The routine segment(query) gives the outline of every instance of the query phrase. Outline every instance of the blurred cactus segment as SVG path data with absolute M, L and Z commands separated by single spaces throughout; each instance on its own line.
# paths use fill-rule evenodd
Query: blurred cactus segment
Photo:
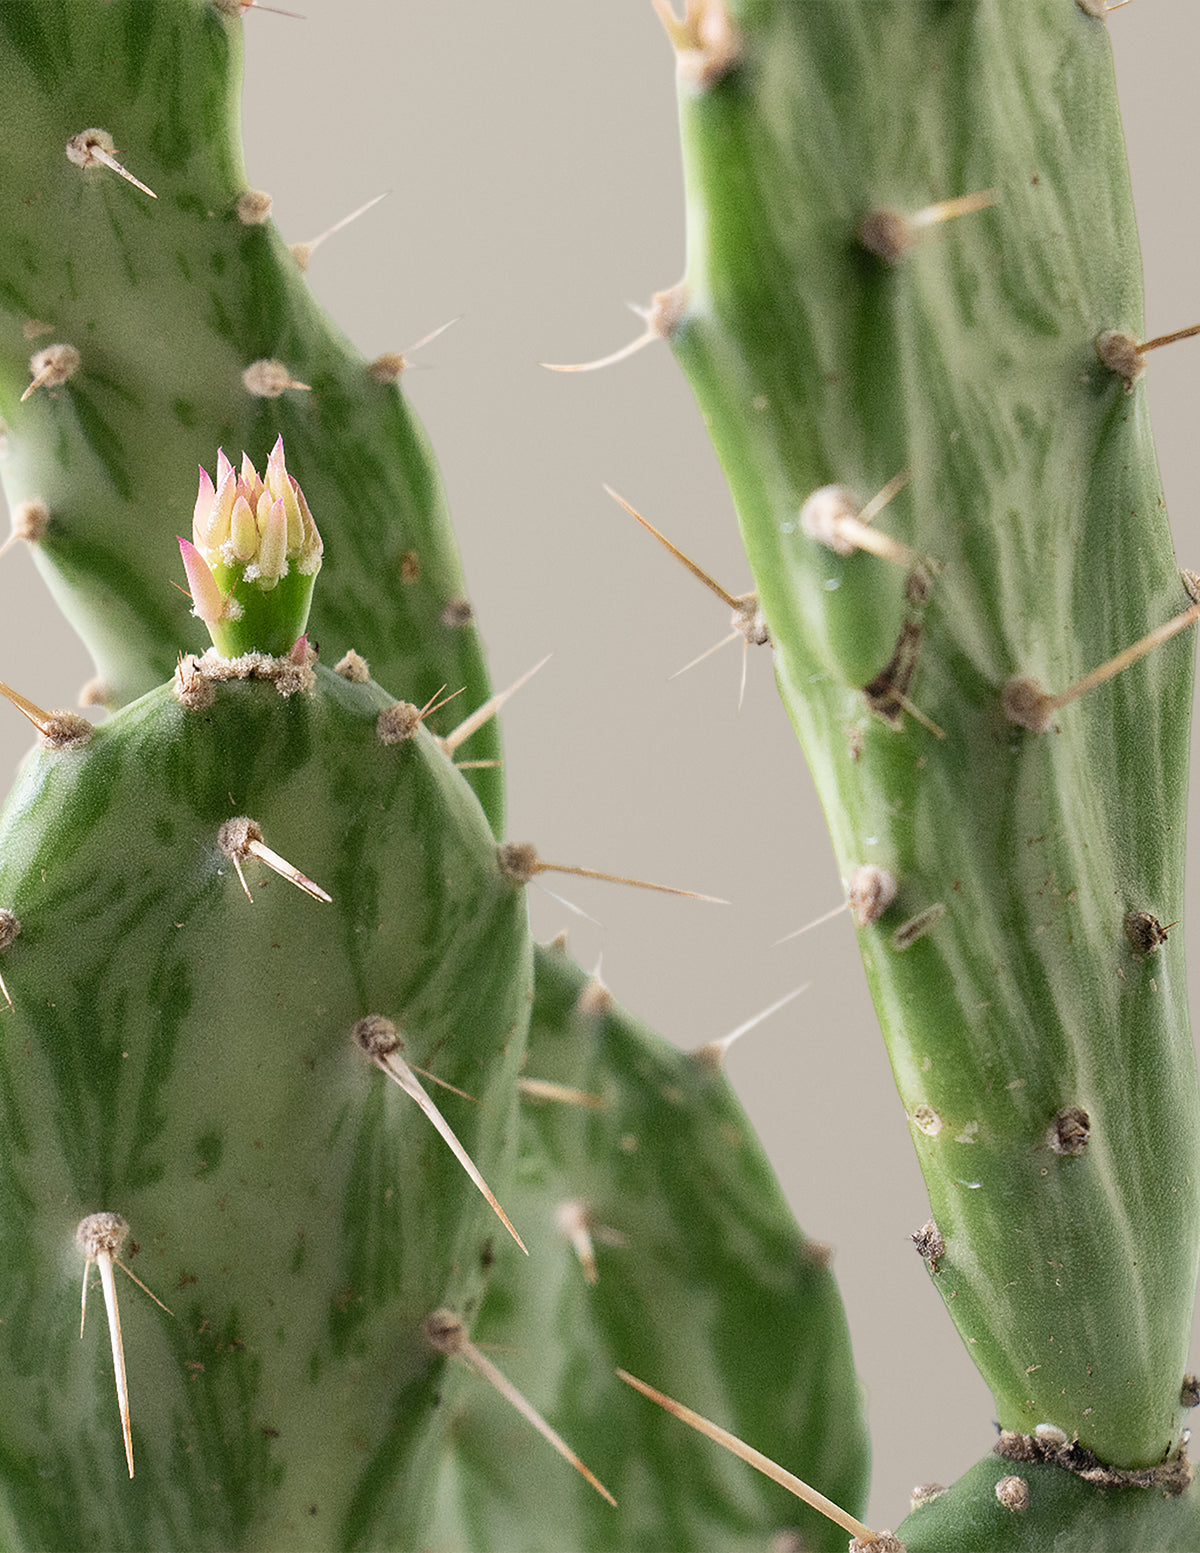
M 468 706 L 488 698 L 487 679 L 433 455 L 395 380 L 400 368 L 375 372 L 316 305 L 294 257 L 270 218 L 270 200 L 250 188 L 242 162 L 238 118 L 242 7 L 209 0 L 46 0 L 0 7 L 0 67 L 5 174 L 0 195 L 0 412 L 8 432 L 0 472 L 12 508 L 46 514 L 31 548 L 55 597 L 94 656 L 109 704 L 119 705 L 169 677 L 179 648 L 205 645 L 199 622 L 180 635 L 174 590 L 176 536 L 189 534 L 196 466 L 209 467 L 218 446 L 262 469 L 282 434 L 289 467 L 317 513 L 328 550 L 310 629 L 331 663 L 352 647 L 367 659 L 377 680 L 423 704 L 441 685 L 466 686 Z M 120 158 L 158 197 L 151 199 L 102 160 L 67 152 L 84 130 L 120 148 Z M 483 765 L 468 775 L 499 828 L 502 787 L 497 770 Z M 479 733 L 470 754 L 483 761 L 499 754 L 492 725 Z
M 466 784 L 425 729 L 398 746 L 378 739 L 378 717 L 396 703 L 376 685 L 309 668 L 310 688 L 294 688 L 286 659 L 277 679 L 207 680 L 195 665 L 100 725 L 85 749 L 35 752 L 0 820 L 0 898 L 21 924 L 3 959 L 9 995 L 0 1060 L 5 1146 L 0 1158 L 0 1386 L 0 1494 L 19 1529 L 13 1548 L 214 1549 L 418 1546 L 431 1498 L 447 1388 L 457 1384 L 422 1338 L 424 1319 L 442 1304 L 473 1314 L 491 1260 L 521 1255 L 437 1129 L 361 1048 L 356 1026 L 387 1021 L 406 1062 L 459 1091 L 438 1094 L 438 1108 L 502 1203 L 516 1140 L 515 1089 L 529 1015 L 531 955 L 522 894 L 500 870 L 487 822 Z M 131 1233 L 121 1255 L 170 1316 L 130 1284 L 120 1303 L 136 1476 L 127 1481 L 111 1366 L 95 1313 L 80 1344 L 78 1223 L 93 1213 L 119 1214 Z
M 898 1085 L 928 1185 L 937 1235 L 928 1269 L 1012 1431 L 1053 1424 L 1113 1467 L 1151 1467 L 1174 1450 L 1196 1282 L 1200 1119 L 1180 935 L 1130 934 L 1127 921 L 1172 924 L 1182 915 L 1182 856 L 1194 637 L 1184 634 L 1069 706 L 1058 694 L 1188 606 L 1165 518 L 1144 393 L 1097 359 L 1097 335 L 1141 328 L 1140 269 L 1106 27 L 1095 7 L 1053 0 L 1021 7 L 914 0 L 812 6 L 788 0 L 696 1 L 676 28 L 688 200 L 687 304 L 671 336 L 725 467 L 775 652 L 779 686 L 820 788 L 843 875 L 870 861 L 896 875 L 898 898 L 860 940 Z M 844 488 L 838 511 L 853 517 L 891 485 L 896 494 L 871 520 L 900 548 L 887 556 L 801 518 L 816 491 Z M 1056 711 L 1041 734 L 1012 720 L 1011 682 L 1029 677 L 1054 694 Z
M 711 1413 L 813 1479 L 831 1497 L 857 1511 L 865 1499 L 869 1460 L 862 1401 L 827 1249 L 799 1233 L 730 1086 L 707 1054 L 681 1053 L 639 1023 L 559 950 L 541 945 L 535 952 L 535 1000 L 523 1086 L 519 1156 L 512 1211 L 530 1242 L 530 1260 L 496 1267 L 474 1335 L 507 1355 L 506 1367 L 616 1496 L 614 1511 L 547 1449 L 519 1442 L 518 1425 L 479 1388 L 460 1391 L 432 1542 L 483 1553 L 622 1553 L 631 1547 L 751 1553 L 787 1527 L 801 1531 L 807 1549 L 844 1553 L 847 1536 L 750 1471 L 732 1470 L 720 1452 L 632 1393 L 615 1375 L 620 1365 L 702 1398 Z M 548 1367 L 544 1354 L 552 1335 L 565 1360 Z

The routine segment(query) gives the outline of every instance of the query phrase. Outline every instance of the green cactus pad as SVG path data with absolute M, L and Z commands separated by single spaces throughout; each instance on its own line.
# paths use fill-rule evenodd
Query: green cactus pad
M 445 1545 L 485 1553 L 520 1547 L 524 1553 L 624 1553 L 627 1549 L 752 1553 L 785 1527 L 800 1528 L 808 1549 L 844 1553 L 846 1535 L 631 1391 L 615 1374 L 620 1366 L 690 1403 L 784 1462 L 855 1513 L 865 1497 L 869 1451 L 841 1305 L 824 1248 L 799 1234 L 727 1081 L 706 1057 L 678 1051 L 635 1020 L 560 952 L 545 946 L 536 951 L 536 996 L 525 1075 L 596 1097 L 599 1107 L 525 1095 L 514 1211 L 529 1231 L 530 1260 L 518 1267 L 512 1259 L 494 1273 L 475 1334 L 502 1362 L 619 1501 L 614 1512 L 551 1451 L 523 1438 L 527 1427 L 480 1385 L 460 1393 L 435 1528 Z M 564 1205 L 592 1226 L 597 1276 L 592 1286 L 560 1225 Z M 544 1361 L 551 1339 L 564 1356 L 552 1366 Z
M 672 336 L 728 475 L 775 651 L 780 690 L 815 773 L 843 873 L 878 863 L 899 881 L 896 902 L 860 935 L 869 976 L 933 1207 L 931 1274 L 1011 1430 L 1054 1423 L 1115 1467 L 1151 1466 L 1176 1444 L 1197 1266 L 1200 1120 L 1180 939 L 1139 935 L 1136 923 L 1171 924 L 1180 917 L 1193 638 L 1175 640 L 1032 731 L 1005 715 L 1006 685 L 1027 675 L 1058 693 L 1190 604 L 1169 543 L 1144 394 L 1097 358 L 1100 333 L 1141 327 L 1138 256 L 1105 25 L 1072 0 L 1041 0 L 1023 7 L 896 0 L 834 6 L 746 0 L 732 6 L 732 40 L 706 76 L 700 47 L 680 55 L 690 226 L 685 308 Z M 893 558 L 825 543 L 806 530 L 802 508 L 821 487 L 851 487 L 856 510 L 906 470 L 910 480 L 872 524 L 902 547 Z M 937 202 L 968 196 L 977 208 L 939 224 Z
M 1193 1553 L 1200 1544 L 1200 1494 L 1194 1485 L 1180 1496 L 1145 1487 L 1099 1487 L 1060 1467 L 1039 1463 L 1014 1463 L 992 1455 L 980 1462 L 952 1487 L 916 1507 L 896 1530 L 908 1553 L 1021 1553 Z M 1028 1506 L 1020 1508 L 1025 1496 L 1018 1485 L 998 1487 L 1014 1477 L 1027 1484 Z
M 399 1027 L 405 1057 L 474 1099 L 426 1088 L 500 1198 L 515 1139 L 514 1086 L 524 1047 L 531 969 L 523 894 L 503 875 L 479 804 L 430 735 L 410 719 L 408 739 L 389 741 L 403 719 L 382 689 L 318 669 L 310 690 L 249 679 L 212 683 L 191 663 L 180 672 L 191 706 L 163 687 L 114 715 L 82 749 L 40 750 L 29 761 L 0 823 L 0 899 L 20 924 L 2 956 L 12 1008 L 0 1007 L 0 1089 L 6 1146 L 0 1161 L 0 1495 L 20 1529 L 6 1547 L 202 1549 L 416 1546 L 432 1497 L 445 1363 L 422 1339 L 424 1317 L 449 1304 L 470 1319 L 492 1260 L 522 1254 L 411 1097 L 376 1068 L 353 1038 L 356 1024 L 372 1014 Z M 102 1303 L 94 1293 L 83 1343 L 76 1332 L 84 1257 L 73 1241 L 77 1222 L 95 1212 L 120 1214 L 131 1228 L 123 1258 L 174 1314 L 168 1316 L 117 1271 L 137 1476 L 127 1480 Z M 255 821 L 263 841 L 332 900 L 324 901 L 244 855 L 245 896 L 223 826 L 237 817 Z
M 239 7 L 196 0 L 52 0 L 0 7 L 0 128 L 6 152 L 0 207 L 0 413 L 8 431 L 0 471 L 12 506 L 39 502 L 49 519 L 33 548 L 40 570 L 94 656 L 111 705 L 139 695 L 170 675 L 178 648 L 203 646 L 203 626 L 181 619 L 171 581 L 178 573 L 175 535 L 189 533 L 197 464 L 209 467 L 220 445 L 236 460 L 243 451 L 261 468 L 280 433 L 326 539 L 325 566 L 310 628 L 331 662 L 353 647 L 367 659 L 379 681 L 423 704 L 443 684 L 467 687 L 467 706 L 486 700 L 487 682 L 433 456 L 389 369 L 372 369 L 313 302 L 299 265 L 260 206 L 247 207 L 237 121 L 241 21 Z M 155 192 L 153 199 L 106 166 L 68 160 L 67 142 L 90 128 L 105 130 L 125 166 Z M 53 374 L 22 403 L 34 357 L 59 344 L 71 347 L 78 363 L 61 382 Z M 496 770 L 484 767 L 469 776 L 498 824 L 501 788 Z M 498 754 L 495 729 L 480 732 L 471 753 L 482 760 Z

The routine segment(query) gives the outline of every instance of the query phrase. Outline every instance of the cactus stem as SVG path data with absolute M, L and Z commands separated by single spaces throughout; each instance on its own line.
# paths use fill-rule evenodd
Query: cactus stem
M 75 346 L 62 342 L 58 342 L 45 347 L 30 358 L 29 366 L 33 379 L 22 394 L 19 402 L 25 403 L 40 386 L 56 387 L 66 382 L 81 366 L 81 354 Z
M 409 358 L 417 351 L 423 348 L 460 321 L 463 315 L 459 314 L 431 330 L 400 352 L 385 352 L 370 363 L 367 368 L 368 374 L 375 382 L 386 385 L 396 382 L 402 372 L 411 365 Z
M 306 271 L 314 251 L 330 237 L 343 229 L 383 200 L 391 191 L 385 190 L 340 219 L 312 240 L 296 242 L 288 245 L 291 253 L 301 271 Z
M 287 390 L 311 391 L 311 385 L 295 380 L 283 362 L 270 358 L 262 358 L 250 364 L 242 373 L 243 384 L 249 393 L 255 397 L 270 398 L 280 397 Z
M 552 654 L 548 654 L 505 689 L 493 695 L 451 731 L 440 738 L 441 747 L 451 759 L 459 747 L 500 710 L 502 706 L 548 662 Z
M 799 520 L 802 531 L 842 557 L 847 557 L 862 549 L 911 571 L 918 559 L 915 551 L 871 526 L 874 518 L 909 481 L 909 472 L 905 470 L 894 476 L 860 511 L 857 497 L 845 486 L 833 485 L 821 487 L 810 495 L 800 509 Z
M 501 865 L 510 878 L 520 884 L 526 884 L 538 873 L 550 871 L 622 884 L 686 897 L 716 904 L 731 904 L 727 900 L 696 892 L 596 870 L 581 866 L 546 862 L 539 858 L 533 845 L 528 843 L 504 843 L 499 850 Z
M 585 1280 L 591 1287 L 598 1284 L 599 1276 L 595 1255 L 595 1247 L 592 1235 L 590 1212 L 585 1203 L 577 1198 L 559 1203 L 555 1213 L 555 1225 L 559 1232 L 570 1244 L 583 1272 Z
M 523 1252 L 528 1255 L 527 1248 L 467 1152 L 400 1052 L 402 1041 L 395 1024 L 384 1016 L 368 1015 L 356 1022 L 352 1033 L 357 1044 L 377 1067 L 413 1099 L 447 1144 L 458 1161 Z
M 875 1532 L 818 1491 L 734 1435 L 622 1369 L 615 1371 L 621 1379 L 676 1418 L 724 1448 L 868 1545 L 884 1541 L 892 1534 Z
M 221 849 L 233 862 L 243 889 L 251 903 L 253 898 L 247 885 L 241 864 L 249 856 L 255 857 L 282 877 L 315 899 L 331 904 L 331 897 L 317 885 L 264 843 L 261 828 L 254 820 L 244 816 L 238 816 L 224 822 L 218 832 L 217 841 Z
M 92 724 L 84 717 L 65 708 L 47 712 L 3 682 L 0 682 L 0 693 L 10 701 L 38 731 L 43 741 L 48 747 L 65 749 L 81 747 L 89 741 L 93 731 Z
M 933 203 L 908 216 L 894 210 L 881 208 L 869 211 L 860 224 L 859 239 L 865 249 L 889 264 L 897 264 L 928 228 L 997 204 L 1000 195 L 994 188 L 979 191 Z
M 506 1377 L 467 1337 L 461 1321 L 448 1310 L 437 1310 L 425 1319 L 424 1332 L 426 1339 L 435 1350 L 449 1357 L 459 1357 L 518 1411 L 567 1462 L 613 1507 L 617 1508 L 617 1501 L 571 1448 Z
M 1043 733 L 1050 729 L 1056 712 L 1109 680 L 1200 619 L 1200 600 L 1146 635 L 1057 695 L 1050 695 L 1034 678 L 1016 677 L 1007 682 L 1002 693 L 1002 707 L 1009 720 L 1034 732 Z
M 118 173 L 121 177 L 152 198 L 157 198 L 155 192 L 125 168 L 114 155 L 116 149 L 111 135 L 101 128 L 90 128 L 80 132 L 67 141 L 66 156 L 74 164 L 84 169 L 98 165 L 102 165 Z
M 536 1103 L 552 1102 L 578 1106 L 590 1109 L 608 1109 L 609 1102 L 602 1096 L 553 1081 L 521 1076 L 517 1084 L 519 1094 Z
M 724 1036 L 695 1048 L 692 1054 L 696 1061 L 715 1071 L 720 1071 L 730 1048 L 736 1041 L 809 989 L 811 983 L 806 982 L 775 1001 L 748 1019 Z
M 576 373 L 597 370 L 617 363 L 633 355 L 658 339 L 668 339 L 673 332 L 685 307 L 687 298 L 685 285 L 680 284 L 655 294 L 649 307 L 645 308 L 632 304 L 633 310 L 645 320 L 645 330 L 628 344 L 601 358 L 584 363 L 566 364 L 538 363 L 548 370 L 566 373 Z

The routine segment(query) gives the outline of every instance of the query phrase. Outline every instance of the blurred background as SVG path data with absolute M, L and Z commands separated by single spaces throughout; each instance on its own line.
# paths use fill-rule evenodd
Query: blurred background
M 767 652 L 753 651 L 740 712 L 741 646 L 729 646 L 675 681 L 667 677 L 727 632 L 728 613 L 601 491 L 608 481 L 734 593 L 750 586 L 727 493 L 685 382 L 661 343 L 602 373 L 560 377 L 536 364 L 595 359 L 635 337 L 641 322 L 626 308 L 679 278 L 683 267 L 683 216 L 672 54 L 648 0 L 493 5 L 384 0 L 293 0 L 304 20 L 252 9 L 246 16 L 245 158 L 251 183 L 273 194 L 275 218 L 288 241 L 310 240 L 377 193 L 389 198 L 316 250 L 307 273 L 314 292 L 366 356 L 403 349 L 452 317 L 462 321 L 422 351 L 403 383 L 440 457 L 468 581 L 498 687 L 552 651 L 553 657 L 504 714 L 511 839 L 535 841 L 544 858 L 625 872 L 729 898 L 726 908 L 572 879 L 553 884 L 599 924 L 530 889 L 534 928 L 543 938 L 569 927 L 572 952 L 638 1014 L 682 1047 L 716 1039 L 803 982 L 809 990 L 733 1048 L 727 1067 L 806 1233 L 831 1243 L 870 1410 L 877 1459 L 870 1523 L 896 1525 L 915 1482 L 951 1481 L 991 1447 L 990 1402 L 907 1236 L 927 1218 L 926 1199 L 845 915 L 780 948 L 773 942 L 843 898 L 811 783 L 775 694 Z M 1132 0 L 1109 17 L 1145 254 L 1148 336 L 1199 321 L 1195 60 L 1200 57 L 1200 8 L 1162 0 Z M 70 705 L 92 668 L 50 601 L 23 546 L 0 560 L 0 675 L 43 705 Z M 1200 568 L 1198 339 L 1155 354 L 1148 378 L 1180 564 Z M 22 718 L 0 706 L 0 775 L 6 780 L 28 742 Z M 1194 956 L 1194 908 L 1183 925 Z

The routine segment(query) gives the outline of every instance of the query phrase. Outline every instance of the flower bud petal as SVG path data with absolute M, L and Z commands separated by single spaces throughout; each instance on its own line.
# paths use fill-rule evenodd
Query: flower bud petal
M 276 581 L 286 574 L 288 568 L 287 549 L 287 519 L 284 504 L 280 499 L 270 506 L 261 530 L 257 565 L 261 582 Z
M 181 536 L 179 542 L 182 559 L 193 603 L 193 613 L 207 624 L 220 620 L 225 610 L 225 600 L 209 566 L 198 549 Z
M 193 540 L 197 546 L 204 547 L 208 544 L 207 534 L 216 495 L 216 489 L 212 480 L 204 468 L 200 466 L 198 491 L 194 507 L 193 520 Z
M 231 512 L 231 538 L 234 555 L 239 561 L 248 562 L 252 560 L 257 552 L 259 544 L 259 533 L 254 514 L 245 496 L 239 494 Z

